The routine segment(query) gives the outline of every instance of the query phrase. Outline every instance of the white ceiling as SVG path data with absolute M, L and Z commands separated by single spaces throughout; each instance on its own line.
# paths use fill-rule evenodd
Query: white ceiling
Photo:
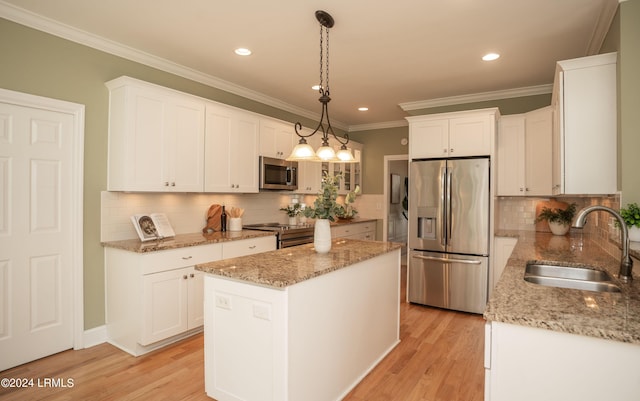
M 338 127 L 356 129 L 400 121 L 409 114 L 399 106 L 421 108 L 426 104 L 445 104 L 449 101 L 464 102 L 466 95 L 481 94 L 480 98 L 491 97 L 487 92 L 528 89 L 519 93 L 547 91 L 552 82 L 556 61 L 594 54 L 598 51 L 618 4 L 617 0 L 398 0 L 392 2 L 364 0 L 239 0 L 233 1 L 191 0 L 0 0 L 0 16 L 155 66 L 308 116 L 318 116 L 320 109 L 317 93 L 309 88 L 319 80 L 319 25 L 313 13 L 319 9 L 330 12 L 336 23 L 330 31 L 330 87 L 332 100 L 329 107 L 332 123 Z M 503 57 L 491 63 L 480 61 L 486 52 L 499 52 Z M 253 55 L 242 58 L 232 52 L 236 47 L 251 48 Z M 356 111 L 359 106 L 369 106 L 369 112 Z

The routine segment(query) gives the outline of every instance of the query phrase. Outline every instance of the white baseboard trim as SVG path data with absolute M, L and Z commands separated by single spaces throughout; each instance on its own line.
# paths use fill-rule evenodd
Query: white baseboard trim
M 84 344 L 84 348 L 88 348 L 107 342 L 107 334 L 106 325 L 102 325 L 88 330 L 85 330 L 83 336 Z

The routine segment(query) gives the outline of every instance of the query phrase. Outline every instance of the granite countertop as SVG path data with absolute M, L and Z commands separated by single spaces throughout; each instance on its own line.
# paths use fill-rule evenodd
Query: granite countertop
M 369 218 L 365 218 L 355 217 L 357 218 L 349 219 L 336 219 L 336 221 L 330 223 L 331 226 L 344 225 L 361 223 L 370 222 L 376 222 L 377 220 L 378 219 Z
M 215 232 L 206 234 L 200 233 L 178 234 L 174 237 L 159 240 L 142 242 L 138 239 L 121 240 L 117 241 L 102 242 L 102 246 L 120 249 L 133 252 L 142 253 L 159 251 L 194 246 L 216 243 L 260 237 L 277 235 L 275 232 L 248 230 L 237 231 Z
M 354 264 L 401 248 L 402 244 L 389 242 L 355 240 L 351 239 L 338 239 L 332 241 L 332 248 L 328 254 L 316 254 L 312 243 L 263 253 L 196 265 L 195 269 L 211 274 L 258 285 L 280 289 Z
M 517 237 L 518 242 L 493 292 L 484 314 L 485 320 L 515 324 L 636 344 L 640 344 L 640 266 L 636 265 L 633 272 L 634 280 L 629 284 L 622 283 L 617 280 L 620 261 L 619 257 L 613 258 L 599 246 L 581 234 L 573 233 L 567 236 L 555 236 L 551 234 L 529 231 L 496 233 L 496 236 Z M 526 263 L 531 260 L 546 261 L 557 261 L 576 266 L 588 265 L 609 272 L 622 290 L 621 294 L 557 288 L 529 283 L 523 280 Z

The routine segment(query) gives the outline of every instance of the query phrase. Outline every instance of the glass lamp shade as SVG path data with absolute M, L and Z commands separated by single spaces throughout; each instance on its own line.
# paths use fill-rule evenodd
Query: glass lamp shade
M 316 154 L 312 147 L 308 144 L 304 143 L 305 144 L 299 144 L 294 147 L 290 156 L 285 159 L 288 161 L 298 161 L 313 160 L 317 160 Z
M 346 163 L 351 163 L 356 162 L 356 161 L 351 152 L 347 149 L 343 147 L 336 153 L 336 156 L 341 162 Z
M 316 153 L 317 157 L 321 159 L 323 161 L 333 161 L 337 159 L 336 154 L 333 148 L 329 146 L 321 146 L 317 151 Z

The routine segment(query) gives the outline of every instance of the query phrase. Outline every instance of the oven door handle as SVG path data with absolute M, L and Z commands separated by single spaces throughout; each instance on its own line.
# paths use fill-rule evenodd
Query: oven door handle
M 474 264 L 481 264 L 481 261 L 475 260 L 456 259 L 444 258 L 428 256 L 416 255 L 411 255 L 415 258 L 427 260 L 436 261 L 447 263 L 453 263 Z
M 300 245 L 312 243 L 313 241 L 313 237 L 306 237 L 304 238 L 294 239 L 288 240 L 288 239 L 283 241 L 282 239 L 280 242 L 280 248 L 282 248 Z

